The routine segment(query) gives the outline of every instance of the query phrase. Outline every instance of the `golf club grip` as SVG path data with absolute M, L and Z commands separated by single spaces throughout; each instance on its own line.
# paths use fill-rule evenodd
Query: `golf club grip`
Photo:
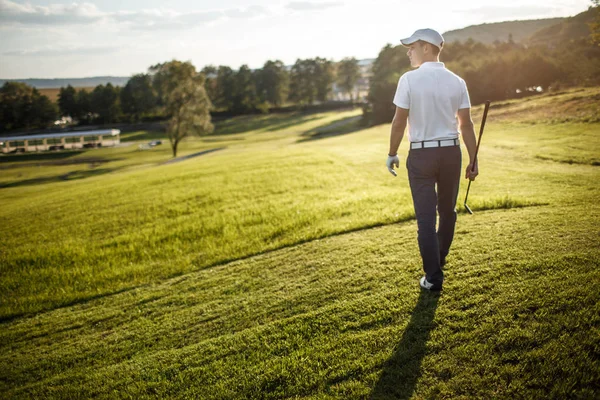
M 487 117 L 488 111 L 490 106 L 490 102 L 488 99 L 485 103 L 485 105 L 484 112 L 480 129 L 478 140 L 476 146 L 476 150 L 474 158 L 474 161 L 471 170 L 473 172 L 475 168 L 475 166 L 477 162 L 477 157 L 479 148 Z

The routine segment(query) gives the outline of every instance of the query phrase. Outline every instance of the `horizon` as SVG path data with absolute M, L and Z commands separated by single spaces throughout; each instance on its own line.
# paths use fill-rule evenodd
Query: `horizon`
M 246 64 L 253 69 L 258 69 L 268 60 L 279 60 L 290 66 L 298 59 L 321 57 L 338 61 L 345 57 L 353 57 L 358 60 L 373 59 L 386 44 L 398 44 L 400 39 L 425 26 L 433 27 L 442 32 L 464 29 L 470 26 L 500 22 L 570 17 L 589 9 L 590 0 L 576 0 L 567 5 L 559 0 L 547 2 L 533 0 L 524 4 L 513 0 L 497 5 L 491 1 L 459 1 L 449 5 L 440 0 L 434 0 L 433 4 L 386 4 L 386 0 L 376 0 L 367 8 L 356 0 L 317 2 L 299 1 L 277 2 L 266 0 L 255 0 L 250 6 L 239 0 L 224 0 L 220 9 L 211 8 L 208 1 L 193 2 L 185 0 L 170 2 L 169 9 L 161 8 L 158 1 L 130 0 L 126 10 L 116 0 L 61 4 L 46 0 L 20 1 L 0 0 L 0 30 L 5 38 L 0 44 L 3 61 L 0 65 L 1 80 L 54 79 L 82 79 L 98 77 L 126 77 L 145 72 L 152 65 L 174 59 L 192 62 L 198 70 L 207 65 L 227 65 L 234 69 Z M 397 27 L 397 14 L 410 17 L 405 26 Z

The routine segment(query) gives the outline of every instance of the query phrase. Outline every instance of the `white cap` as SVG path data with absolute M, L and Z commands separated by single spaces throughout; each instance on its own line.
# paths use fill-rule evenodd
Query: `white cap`
M 416 42 L 420 40 L 427 42 L 441 49 L 443 45 L 444 40 L 441 34 L 436 31 L 432 29 L 419 29 L 413 33 L 413 35 L 408 38 L 401 40 L 402 45 L 407 46 Z

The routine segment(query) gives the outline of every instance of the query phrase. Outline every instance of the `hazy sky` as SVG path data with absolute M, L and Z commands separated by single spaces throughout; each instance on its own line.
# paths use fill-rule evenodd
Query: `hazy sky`
M 244 63 L 256 69 L 269 59 L 279 59 L 291 65 L 298 58 L 323 57 L 337 61 L 345 57 L 374 58 L 386 43 L 398 44 L 399 39 L 409 36 L 416 28 L 431 27 L 441 32 L 487 22 L 572 16 L 585 10 L 591 5 L 591 0 L 509 0 L 497 1 L 439 0 L 417 1 L 387 0 L 328 0 L 322 1 L 230 0 L 210 1 L 172 0 L 168 2 L 153 0 L 115 0 L 61 3 L 54 0 L 0 0 L 0 79 L 83 77 L 104 75 L 125 76 L 146 71 L 150 65 L 174 59 L 189 60 L 199 69 L 208 64 L 228 65 L 235 69 Z

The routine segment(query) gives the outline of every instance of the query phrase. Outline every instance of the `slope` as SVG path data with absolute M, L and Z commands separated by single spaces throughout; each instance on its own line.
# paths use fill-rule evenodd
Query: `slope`
M 439 297 L 420 292 L 416 283 L 421 273 L 405 173 L 393 179 L 383 167 L 389 126 L 351 130 L 339 120 L 355 118 L 353 113 L 270 120 L 238 119 L 225 128 L 236 132 L 235 123 L 256 128 L 250 133 L 224 133 L 188 143 L 185 152 L 227 142 L 226 150 L 163 167 L 161 153 L 120 153 L 121 161 L 108 148 L 106 168 L 124 169 L 71 182 L 20 183 L 18 174 L 35 174 L 36 167 L 9 166 L 11 187 L 0 189 L 5 250 L 1 255 L 4 320 L 0 332 L 0 389 L 6 398 L 345 398 L 536 398 L 595 397 L 600 389 L 598 287 L 600 256 L 597 227 L 600 215 L 597 158 L 600 148 L 600 125 L 589 120 L 598 105 L 598 87 L 500 104 L 491 111 L 481 149 L 481 175 L 471 189 L 473 216 L 461 214 L 443 293 Z M 576 120 L 558 120 L 555 115 L 575 103 L 588 106 Z M 23 215 L 37 222 L 34 230 L 24 227 Z M 39 251 L 25 241 L 48 241 Z

